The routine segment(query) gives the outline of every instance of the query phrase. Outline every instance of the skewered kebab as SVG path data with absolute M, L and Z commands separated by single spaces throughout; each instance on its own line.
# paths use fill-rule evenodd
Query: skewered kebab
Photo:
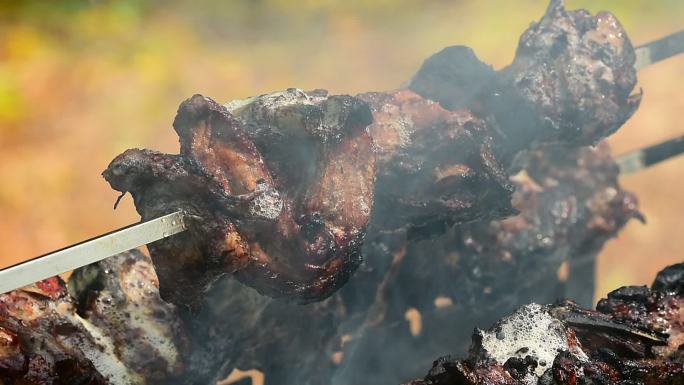
M 280 383 L 327 383 L 332 379 L 347 378 L 350 370 L 367 379 L 399 381 L 418 374 L 414 371 L 429 364 L 425 359 L 453 349 L 468 337 L 450 327 L 458 319 L 460 324 L 489 322 L 493 315 L 508 311 L 524 299 L 535 299 L 520 281 L 486 293 L 481 290 L 491 283 L 490 274 L 502 280 L 513 270 L 525 271 L 530 283 L 547 287 L 563 285 L 555 279 L 555 270 L 565 255 L 575 255 L 573 250 L 586 249 L 583 240 L 594 238 L 605 241 L 616 229 L 592 226 L 597 222 L 622 224 L 633 212 L 632 198 L 615 184 L 616 169 L 602 143 L 596 150 L 582 149 L 558 155 L 558 147 L 546 153 L 535 151 L 530 174 L 544 183 L 544 188 L 532 185 L 532 178 L 514 180 L 519 186 L 514 202 L 521 211 L 521 218 L 512 218 L 504 222 L 527 222 L 548 229 L 557 226 L 552 237 L 555 242 L 577 241 L 572 245 L 541 248 L 555 250 L 552 256 L 543 258 L 524 244 L 538 244 L 536 237 L 530 237 L 537 227 L 507 226 L 506 232 L 498 222 L 463 225 L 441 238 L 410 245 L 397 276 L 387 281 L 385 270 L 375 257 L 369 260 L 353 281 L 330 300 L 304 307 L 269 299 L 235 282 L 224 281 L 205 298 L 207 305 L 199 315 L 185 320 L 187 328 L 180 327 L 172 311 L 155 295 L 141 296 L 142 291 L 134 290 L 128 301 L 121 301 L 121 287 L 139 288 L 140 277 L 154 289 L 154 276 L 149 259 L 138 253 L 114 258 L 76 270 L 69 280 L 70 292 L 75 298 L 71 311 L 79 310 L 77 316 L 108 334 L 119 353 L 107 353 L 115 357 L 135 354 L 136 360 L 126 362 L 136 371 L 147 366 L 144 376 L 129 383 L 164 382 L 182 384 L 215 383 L 234 367 L 258 368 L 264 372 L 269 383 L 275 379 Z M 160 342 L 158 336 L 172 336 L 167 341 L 175 341 L 178 351 L 175 365 L 150 365 L 144 340 Z M 484 242 L 498 231 L 498 237 L 520 240 L 481 250 L 464 247 L 456 234 L 467 233 L 478 242 Z M 423 315 L 423 331 L 419 340 L 410 335 L 402 314 L 408 306 L 416 306 Z M 594 202 L 583 209 L 579 208 L 572 217 L 547 215 L 566 195 L 580 202 Z M 382 354 L 382 360 L 370 370 L 360 363 L 373 362 L 374 348 L 391 344 L 396 355 Z M 377 303 L 364 304 L 358 298 L 368 297 L 370 291 L 387 306 L 376 324 L 368 324 L 377 314 Z M 433 296 L 450 295 L 454 300 L 451 306 L 431 310 Z M 354 336 L 337 352 L 346 358 L 335 364 L 329 357 L 332 352 L 340 349 L 340 341 L 346 333 Z M 470 276 L 474 263 L 485 264 L 494 271 L 479 277 Z M 144 322 L 148 326 L 141 330 L 127 315 L 156 314 Z M 568 238 L 567 226 L 581 228 L 587 223 L 586 234 Z M 407 373 L 396 368 L 403 365 L 402 355 L 417 363 Z M 460 268 L 452 264 L 453 250 L 463 250 Z M 413 287 L 421 287 L 429 299 L 417 298 Z M 575 163 L 561 161 L 575 152 L 580 154 Z M 536 299 L 554 299 L 558 289 Z M 96 370 L 103 371 L 101 360 L 94 360 Z M 377 277 L 389 282 L 381 289 Z M 515 295 L 501 293 L 516 288 Z M 514 280 L 521 274 L 510 274 L 510 280 Z M 524 264 L 535 264 L 533 272 Z M 425 250 L 433 250 L 433 255 L 425 255 Z M 540 162 L 546 156 L 553 161 Z M 617 194 L 605 192 L 617 188 Z M 366 252 L 378 249 L 368 246 Z M 602 242 L 592 244 L 599 249 Z M 305 354 L 313 351 L 325 354 Z
M 309 301 L 327 297 L 343 283 L 359 263 L 361 242 L 373 200 L 374 161 L 370 137 L 365 130 L 372 118 L 365 104 L 349 96 L 311 98 L 301 92 L 293 90 L 274 97 L 266 107 L 275 110 L 273 123 L 280 131 L 267 134 L 283 136 L 285 146 L 311 146 L 301 150 L 308 156 L 320 151 L 321 160 L 308 169 L 283 167 L 276 173 L 269 168 L 271 157 L 279 157 L 277 140 L 273 152 L 260 150 L 249 134 L 259 135 L 260 131 L 248 131 L 249 127 L 223 107 L 210 99 L 197 95 L 183 103 L 173 124 L 181 139 L 181 156 L 166 155 L 145 150 L 129 150 L 115 159 L 103 174 L 115 189 L 132 194 L 143 220 L 181 209 L 195 222 L 189 231 L 171 239 L 153 243 L 149 247 L 159 275 L 161 296 L 170 302 L 192 307 L 212 282 L 226 273 L 236 273 L 237 278 L 272 296 L 287 296 Z M 296 185 L 287 183 L 297 177 L 313 179 L 315 183 L 300 180 Z M 319 120 L 313 127 L 298 118 Z M 300 194 L 287 188 L 301 188 L 305 193 Z M 285 124 L 278 124 L 281 114 L 283 120 L 292 119 Z M 325 130 L 321 130 L 321 119 L 325 119 Z M 270 157 L 262 158 L 261 153 L 268 153 Z
M 198 95 L 183 103 L 173 124 L 181 140 L 181 157 L 132 149 L 116 158 L 103 174 L 115 190 L 131 193 L 144 220 L 182 209 L 198 220 L 186 234 L 149 245 L 159 273 L 162 297 L 176 304 L 194 308 L 198 297 L 221 275 L 230 273 L 264 294 L 307 302 L 325 299 L 347 281 L 361 261 L 360 250 L 369 220 L 383 230 L 404 226 L 431 235 L 435 224 L 457 224 L 479 219 L 503 217 L 514 213 L 509 203 L 512 190 L 505 171 L 516 154 L 536 143 L 588 144 L 614 132 L 638 106 L 640 95 L 630 95 L 636 81 L 634 50 L 618 22 L 607 13 L 594 17 L 585 12 L 565 12 L 561 2 L 554 1 L 542 21 L 524 33 L 514 64 L 496 75 L 492 91 L 480 98 L 482 109 L 449 111 L 409 90 L 361 95 L 357 98 L 291 90 L 222 105 Z M 189 190 L 183 181 L 186 175 L 194 179 Z M 521 121 L 517 113 L 529 117 Z
M 640 218 L 635 197 L 621 188 L 617 181 L 618 171 L 605 142 L 594 148 L 570 148 L 546 147 L 527 154 L 524 169 L 512 179 L 516 186 L 513 202 L 520 214 L 504 220 L 480 221 L 454 226 L 443 236 L 436 239 L 407 243 L 406 251 L 389 282 L 382 287 L 384 306 L 382 321 L 365 329 L 344 346 L 345 360 L 342 369 L 346 384 L 367 381 L 385 383 L 385 377 L 399 383 L 414 375 L 416 367 L 407 367 L 401 363 L 407 361 L 427 364 L 440 354 L 464 350 L 470 326 L 491 322 L 522 304 L 530 301 L 547 302 L 565 297 L 576 298 L 584 303 L 591 303 L 593 292 L 593 267 L 595 254 L 632 218 Z M 419 336 L 411 335 L 405 318 L 407 309 L 415 309 L 420 315 L 422 327 Z M 362 271 L 340 294 L 349 297 L 356 287 L 364 287 L 359 281 L 373 276 Z M 385 272 L 376 253 L 366 263 Z M 557 275 L 563 265 L 571 270 L 570 277 Z M 380 347 L 392 344 L 392 353 L 382 352 Z M 378 362 L 372 358 L 381 353 L 384 359 Z M 360 289 L 354 294 L 361 296 Z
M 684 381 L 684 363 L 681 356 L 682 324 L 680 309 L 683 305 L 684 265 L 678 264 L 667 268 L 659 273 L 650 289 L 645 286 L 624 287 L 609 293 L 608 297 L 599 301 L 595 311 L 582 309 L 569 300 L 546 306 L 534 304 L 524 306 L 486 331 L 476 329 L 468 358 L 464 360 L 455 360 L 449 357 L 439 359 L 425 379 L 411 382 L 412 385 L 448 385 L 582 384 L 586 383 L 609 384 L 678 384 Z
M 246 200 L 234 199 L 232 199 L 236 197 L 221 197 L 221 199 L 225 199 L 225 202 L 230 202 L 229 208 L 236 211 L 231 214 L 233 214 L 239 217 L 237 214 L 241 211 L 238 210 L 244 206 L 240 205 L 245 205 L 246 201 L 248 206 L 250 200 L 248 196 Z

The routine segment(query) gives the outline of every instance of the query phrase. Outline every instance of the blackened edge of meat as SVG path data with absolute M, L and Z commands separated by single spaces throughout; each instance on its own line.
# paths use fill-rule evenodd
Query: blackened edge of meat
M 667 267 L 658 273 L 652 285 L 652 289 L 654 290 L 679 294 L 679 295 L 684 294 L 684 264 L 676 264 Z
M 482 91 L 486 88 L 495 80 L 496 74 L 492 67 L 479 60 L 471 48 L 464 46 L 452 46 L 446 48 L 426 59 L 419 70 L 409 84 L 409 89 L 424 97 L 439 102 L 445 109 L 454 110 L 464 108 L 470 108 L 477 103 L 477 99 Z
M 563 0 L 554 0 L 541 20 L 522 34 L 515 59 L 511 65 L 499 72 L 496 86 L 488 92 L 483 104 L 486 110 L 494 115 L 507 139 L 524 149 L 532 138 L 539 143 L 564 143 L 576 145 L 591 145 L 614 132 L 631 117 L 638 107 L 641 99 L 641 93 L 631 94 L 636 84 L 635 53 L 627 34 L 616 18 L 610 13 L 602 12 L 594 16 L 584 10 L 566 11 Z

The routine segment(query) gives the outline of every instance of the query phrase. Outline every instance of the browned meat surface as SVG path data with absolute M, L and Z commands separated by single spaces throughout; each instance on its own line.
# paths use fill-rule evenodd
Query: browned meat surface
M 165 302 L 160 298 L 158 290 L 159 283 L 150 258 L 134 250 L 76 270 L 71 276 L 68 282 L 70 292 L 76 300 L 78 314 L 95 329 L 99 330 L 111 343 L 118 358 L 129 371 L 139 374 L 144 380 L 151 383 L 167 380 L 183 372 L 185 356 L 191 348 L 186 338 L 186 331 L 181 322 L 174 306 Z
M 516 56 L 512 64 L 501 72 L 500 76 L 504 85 L 500 96 L 494 95 L 495 101 L 491 105 L 496 115 L 499 110 L 510 111 L 515 105 L 505 97 L 509 92 L 521 98 L 520 102 L 525 108 L 516 114 L 528 112 L 535 121 L 541 140 L 569 142 L 587 145 L 592 144 L 617 130 L 637 109 L 641 95 L 630 96 L 636 83 L 635 53 L 626 33 L 614 15 L 603 11 L 595 16 L 584 10 L 566 12 L 563 0 L 553 0 L 545 16 L 522 35 Z M 505 121 L 514 117 L 507 114 Z M 504 87 L 513 87 L 510 91 Z M 498 116 L 499 121 L 505 120 Z
M 147 218 L 170 212 L 179 207 L 187 212 L 189 218 L 200 217 L 204 220 L 194 222 L 191 230 L 163 242 L 159 242 L 148 246 L 153 256 L 164 252 L 173 253 L 177 261 L 172 266 L 162 260 L 154 266 L 160 281 L 160 292 L 163 298 L 175 303 L 190 302 L 202 293 L 202 289 L 210 284 L 216 278 L 209 273 L 213 270 L 220 271 L 217 275 L 232 271 L 247 263 L 247 244 L 235 232 L 235 225 L 221 212 L 236 205 L 232 202 L 221 204 L 222 201 L 228 200 L 218 184 L 203 174 L 195 164 L 181 157 L 163 154 L 148 150 L 131 149 L 125 152 L 113 160 L 105 175 L 112 184 L 123 191 L 129 191 L 136 186 L 147 186 L 145 190 L 137 190 L 132 194 L 142 217 Z M 215 195 L 221 198 L 216 203 Z
M 75 271 L 69 279 L 69 291 L 61 278 L 55 277 L 0 296 L 0 383 L 33 385 L 88 384 L 133 385 L 152 383 L 162 383 L 181 373 L 184 367 L 182 354 L 187 352 L 187 343 L 184 339 L 184 331 L 173 307 L 160 299 L 157 287 L 157 280 L 149 258 L 136 251 L 125 253 Z
M 446 357 L 436 361 L 433 368 L 425 379 L 411 382 L 415 385 L 448 385 L 546 384 L 551 385 L 590 384 L 681 384 L 684 380 L 684 363 L 680 352 L 682 348 L 682 318 L 680 310 L 684 304 L 682 289 L 684 264 L 669 267 L 659 273 L 652 287 L 624 287 L 610 293 L 607 298 L 600 301 L 596 311 L 582 309 L 569 300 L 552 305 L 525 305 L 486 331 L 476 330 L 468 358 L 464 360 L 456 360 Z
M 563 0 L 552 0 L 544 17 L 522 34 L 513 64 L 497 72 L 482 63 L 467 47 L 451 47 L 429 58 L 411 82 L 410 88 L 430 99 L 438 101 L 448 109 L 469 107 L 482 116 L 492 116 L 497 122 L 508 148 L 518 150 L 526 147 L 530 139 L 540 142 L 559 142 L 585 145 L 592 144 L 614 132 L 632 115 L 639 105 L 641 94 L 632 94 L 636 82 L 635 53 L 627 34 L 615 16 L 607 12 L 601 12 L 594 16 L 584 10 L 566 11 Z
M 193 217 L 191 230 L 179 236 L 152 244 L 149 248 L 161 281 L 161 292 L 165 300 L 193 308 L 210 284 L 223 275 L 234 272 L 238 279 L 270 296 L 294 298 L 301 302 L 325 299 L 347 280 L 360 261 L 360 248 L 372 207 L 375 157 L 366 127 L 372 120 L 366 104 L 352 97 L 311 95 L 293 89 L 281 93 L 268 95 L 233 104 L 234 114 L 210 99 L 197 95 L 182 104 L 173 125 L 181 139 L 181 156 L 159 154 L 146 150 L 129 150 L 115 159 L 103 174 L 114 189 L 133 194 L 136 206 L 144 220 L 180 209 L 184 210 Z M 280 161 L 294 148 L 293 157 L 286 162 Z M 304 165 L 301 159 L 311 157 Z
M 525 157 L 523 170 L 512 178 L 517 190 L 513 195 L 513 205 L 521 214 L 502 220 L 485 220 L 454 226 L 442 236 L 422 241 L 398 242 L 388 238 L 370 238 L 365 249 L 366 261 L 354 279 L 340 293 L 363 317 L 378 318 L 373 312 L 382 309 L 379 322 L 358 332 L 359 336 L 345 345 L 345 359 L 342 368 L 347 383 L 389 383 L 387 377 L 398 383 L 415 376 L 418 365 L 429 365 L 435 357 L 451 352 L 465 352 L 472 327 L 493 322 L 522 304 L 532 302 L 548 303 L 564 297 L 576 298 L 588 307 L 593 300 L 594 266 L 595 257 L 606 243 L 633 217 L 640 218 L 634 196 L 622 189 L 618 182 L 618 171 L 606 143 L 593 148 L 549 147 L 534 151 Z M 422 328 L 419 336 L 411 335 L 405 318 L 408 308 L 419 312 Z M 416 366 L 404 365 L 408 360 Z M 383 360 L 373 359 L 380 354 Z M 393 346 L 389 352 L 384 346 Z
M 64 311 L 69 312 L 72 305 L 68 299 L 63 281 L 56 277 L 38 283 L 25 289 L 0 295 L 0 382 L 12 384 L 50 385 L 55 384 L 105 384 L 106 380 L 95 368 L 83 350 L 93 348 L 96 344 L 84 329 L 62 315 Z M 82 350 L 79 345 L 86 347 Z
M 374 122 L 369 128 L 378 156 L 375 212 L 373 216 L 373 225 L 386 231 L 411 226 L 413 231 L 419 231 L 437 224 L 443 228 L 448 225 L 486 218 L 500 218 L 516 213 L 509 204 L 513 188 L 504 169 L 493 150 L 492 134 L 485 124 L 468 110 L 449 111 L 409 90 L 401 90 L 387 93 L 366 93 L 358 96 L 368 102 L 373 113 Z

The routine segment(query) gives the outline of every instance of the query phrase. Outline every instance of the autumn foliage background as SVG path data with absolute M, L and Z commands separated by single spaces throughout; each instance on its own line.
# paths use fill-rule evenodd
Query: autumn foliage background
M 222 101 L 293 87 L 330 89 L 334 94 L 393 89 L 407 81 L 425 58 L 448 45 L 463 44 L 473 47 L 481 59 L 499 68 L 511 61 L 520 33 L 543 14 L 548 2 L 541 0 L 393 0 L 316 0 L 148 1 L 12 1 L 0 0 L 0 265 L 7 265 L 139 220 L 129 196 L 115 212 L 112 207 L 117 195 L 99 175 L 115 155 L 130 147 L 144 147 L 177 153 L 177 139 L 170 126 L 179 102 L 197 92 Z M 597 297 L 623 284 L 647 284 L 663 266 L 683 260 L 684 157 L 621 179 L 626 188 L 638 194 L 647 225 L 633 221 L 600 255 Z M 645 93 L 641 109 L 610 141 L 616 154 L 684 134 L 682 115 L 684 108 L 684 55 L 640 71 L 639 82 Z M 636 45 L 684 28 L 684 0 L 567 0 L 568 9 L 609 10 L 618 16 Z

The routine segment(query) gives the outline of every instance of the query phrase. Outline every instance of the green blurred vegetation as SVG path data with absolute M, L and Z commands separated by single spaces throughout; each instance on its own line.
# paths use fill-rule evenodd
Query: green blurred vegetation
M 340 94 L 395 88 L 407 81 L 425 57 L 447 45 L 464 44 L 473 47 L 481 58 L 499 68 L 511 60 L 520 33 L 544 12 L 546 0 L 433 0 L 312 0 L 152 1 L 130 0 L 116 1 L 74 0 L 52 1 L 0 1 L 0 244 L 0 260 L 8 263 L 35 255 L 138 219 L 129 200 L 117 213 L 110 210 L 116 196 L 99 176 L 111 158 L 128 147 L 147 147 L 172 152 L 177 151 L 176 139 L 170 127 L 178 103 L 196 92 L 222 101 L 290 87 L 329 89 Z M 661 266 L 643 269 L 638 264 L 645 252 L 660 256 L 663 263 L 681 258 L 681 248 L 666 242 L 684 206 L 662 196 L 678 192 L 669 181 L 677 171 L 663 166 L 645 176 L 630 177 L 624 181 L 639 193 L 650 221 L 647 228 L 632 224 L 618 242 L 613 242 L 602 259 L 602 291 L 626 282 L 644 282 Z M 635 118 L 612 140 L 620 150 L 656 141 L 684 131 L 676 126 L 684 103 L 676 81 L 684 76 L 681 58 L 644 71 L 641 81 L 646 93 L 644 104 Z M 568 8 L 608 9 L 616 14 L 637 44 L 684 27 L 684 1 L 568 0 Z

